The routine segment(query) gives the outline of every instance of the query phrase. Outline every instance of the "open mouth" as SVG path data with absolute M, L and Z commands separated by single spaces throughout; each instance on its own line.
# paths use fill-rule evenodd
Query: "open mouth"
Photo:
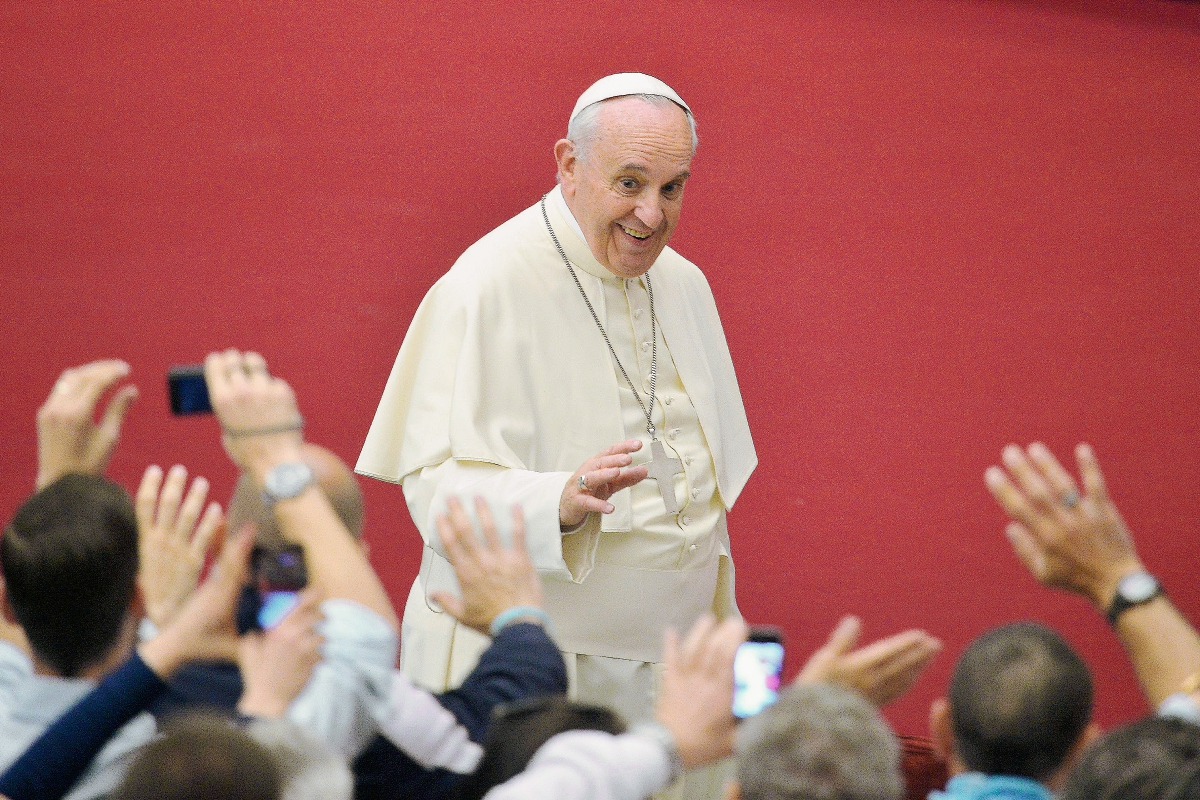
M 643 232 L 632 229 L 621 225 L 621 228 L 625 233 L 634 238 L 641 241 L 649 238 L 653 233 L 653 231 Z

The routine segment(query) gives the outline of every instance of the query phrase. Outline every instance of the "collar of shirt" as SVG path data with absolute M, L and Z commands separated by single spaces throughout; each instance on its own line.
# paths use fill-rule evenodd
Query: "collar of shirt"
M 556 186 L 549 194 L 552 202 L 547 203 L 547 211 L 560 244 L 574 267 L 602 280 L 617 282 L 624 280 L 599 263 L 592 253 L 580 226 L 563 197 L 560 186 Z

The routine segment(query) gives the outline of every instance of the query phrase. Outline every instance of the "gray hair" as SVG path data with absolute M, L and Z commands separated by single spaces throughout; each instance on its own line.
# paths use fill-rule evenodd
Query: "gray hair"
M 599 110 L 603 104 L 620 98 L 609 98 L 591 104 L 585 107 L 570 121 L 567 132 L 567 138 L 574 143 L 577 160 L 585 160 L 597 136 Z M 684 111 L 690 127 L 692 149 L 694 154 L 699 144 L 695 119 L 689 111 L 665 96 L 653 94 L 643 94 L 621 95 L 621 97 L 635 97 L 660 108 L 673 107 Z
M 737 735 L 737 778 L 745 800 L 899 800 L 903 795 L 903 783 L 899 769 L 899 743 L 875 708 L 860 695 L 832 684 L 794 685 L 782 693 L 775 704 L 743 724 Z
M 354 791 L 354 778 L 344 759 L 305 730 L 283 719 L 258 719 L 247 726 L 246 733 L 269 753 L 277 764 L 282 782 L 281 800 L 352 800 Z

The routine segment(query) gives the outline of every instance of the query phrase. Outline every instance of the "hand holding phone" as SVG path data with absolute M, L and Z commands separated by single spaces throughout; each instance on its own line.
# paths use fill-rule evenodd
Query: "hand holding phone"
M 772 627 L 753 627 L 750 631 L 747 641 L 740 645 L 735 655 L 734 668 L 734 689 L 733 714 L 740 719 L 755 715 L 776 701 L 781 684 L 784 659 L 784 650 L 781 631 Z
M 240 636 L 252 630 L 270 630 L 279 624 L 282 620 L 299 602 L 299 594 L 307 585 L 307 574 L 302 547 L 298 545 L 287 545 L 281 548 L 254 547 L 251 559 L 252 574 L 250 582 L 244 586 L 237 611 L 237 628 Z

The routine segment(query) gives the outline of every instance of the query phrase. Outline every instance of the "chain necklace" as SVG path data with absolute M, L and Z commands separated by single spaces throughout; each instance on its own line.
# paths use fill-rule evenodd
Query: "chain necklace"
M 556 236 L 547 214 L 544 194 L 541 201 L 541 211 L 551 238 L 558 252 L 576 285 L 619 370 L 629 385 L 646 419 L 647 430 L 653 441 L 657 429 L 651 419 L 656 397 L 657 353 L 657 343 L 653 293 L 649 274 L 645 274 L 644 278 L 649 300 L 652 341 L 652 356 L 649 382 L 650 386 L 648 407 L 643 401 L 642 397 L 616 353 L 607 333 L 587 295 L 577 275 Z

